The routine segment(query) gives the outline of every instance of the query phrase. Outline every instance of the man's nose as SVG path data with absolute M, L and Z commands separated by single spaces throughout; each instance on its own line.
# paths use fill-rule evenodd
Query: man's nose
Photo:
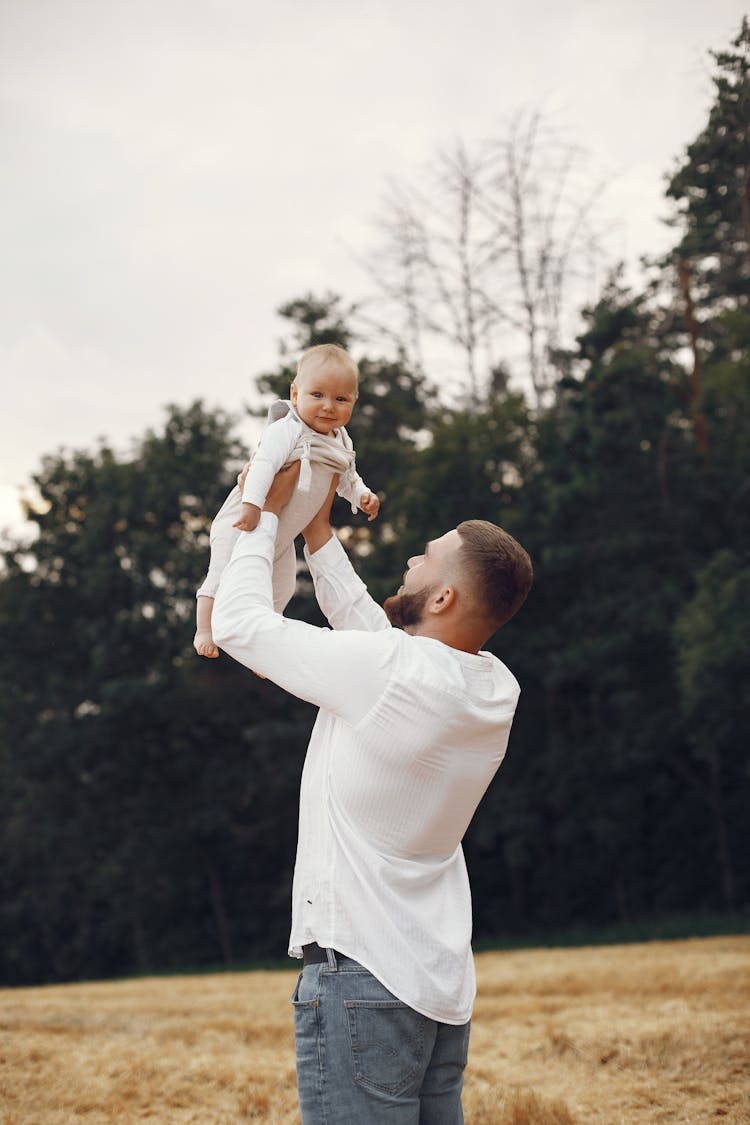
M 407 567 L 410 569 L 417 564 L 423 560 L 423 556 L 411 556 L 407 561 Z

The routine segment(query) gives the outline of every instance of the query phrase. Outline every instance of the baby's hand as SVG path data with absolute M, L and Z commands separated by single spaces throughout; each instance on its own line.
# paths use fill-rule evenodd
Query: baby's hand
M 378 514 L 380 506 L 380 501 L 377 495 L 369 491 L 362 494 L 359 500 L 359 508 L 368 515 L 368 523 L 376 518 Z
M 260 508 L 253 504 L 242 502 L 242 512 L 239 518 L 232 526 L 243 531 L 252 531 L 257 527 L 260 516 Z

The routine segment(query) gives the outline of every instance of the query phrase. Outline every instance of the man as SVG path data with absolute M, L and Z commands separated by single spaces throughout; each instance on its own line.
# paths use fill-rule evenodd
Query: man
M 277 474 L 256 531 L 242 535 L 222 579 L 214 611 L 214 635 L 218 645 L 242 663 L 320 708 L 309 744 L 301 784 L 299 837 L 294 879 L 290 954 L 305 959 L 294 997 L 298 1086 L 303 1125 L 452 1125 L 462 1122 L 461 1096 L 475 986 L 471 945 L 471 897 L 460 840 L 504 755 L 520 688 L 506 666 L 480 648 L 523 604 L 533 579 L 529 556 L 507 533 L 483 521 L 469 521 L 428 544 L 423 555 L 409 559 L 402 588 L 380 608 L 370 597 L 329 526 L 331 496 L 305 532 L 306 554 L 319 603 L 334 631 L 283 618 L 272 611 L 271 573 L 278 516 L 294 490 L 298 466 Z

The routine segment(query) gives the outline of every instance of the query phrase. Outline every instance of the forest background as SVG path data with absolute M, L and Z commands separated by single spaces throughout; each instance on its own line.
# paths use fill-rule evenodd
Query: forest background
M 384 499 L 375 525 L 335 508 L 338 532 L 377 600 L 395 591 L 407 557 L 465 517 L 489 518 L 510 530 L 532 553 L 537 580 L 526 608 L 491 644 L 524 686 L 507 760 L 480 807 L 464 843 L 474 891 L 475 937 L 480 941 L 535 939 L 577 927 L 641 926 L 654 935 L 689 914 L 688 926 L 747 928 L 750 779 L 748 758 L 750 635 L 750 27 L 746 19 L 732 45 L 714 55 L 714 98 L 707 122 L 667 181 L 675 234 L 672 252 L 646 265 L 642 287 L 628 289 L 616 269 L 586 309 L 575 345 L 565 346 L 564 323 L 596 250 L 594 200 L 575 180 L 575 149 L 558 143 L 538 114 L 519 115 L 496 144 L 472 152 L 460 143 L 439 157 L 431 184 L 393 189 L 381 256 L 371 270 L 378 297 L 364 310 L 330 294 L 295 297 L 279 311 L 289 329 L 277 370 L 258 375 L 260 392 L 285 396 L 299 350 L 331 339 L 350 347 L 361 367 L 361 395 L 351 427 L 361 472 Z M 35 477 L 34 542 L 6 541 L 0 575 L 0 669 L 0 982 L 31 983 L 284 957 L 301 769 L 313 710 L 229 661 L 202 662 L 192 651 L 194 590 L 206 563 L 210 521 L 245 456 L 232 417 L 198 403 L 177 408 L 126 457 L 107 446 L 48 456 Z M 449 352 L 463 365 L 462 392 L 448 401 L 435 356 Z M 290 614 L 321 622 L 303 570 Z M 522 342 L 522 357 L 507 363 L 498 342 L 510 336 Z M 391 354 L 370 354 L 359 341 L 379 333 Z

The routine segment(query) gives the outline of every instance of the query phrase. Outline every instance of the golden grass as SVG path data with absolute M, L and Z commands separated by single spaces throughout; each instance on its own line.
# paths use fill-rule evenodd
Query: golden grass
M 467 1125 L 601 1125 L 717 1122 L 750 1123 L 750 936 L 611 947 L 478 954 L 478 991 L 464 1101 Z M 145 1121 L 169 1124 L 232 1125 L 249 1122 L 297 1125 L 290 996 L 296 975 L 294 970 L 0 990 L 0 1125 L 99 1125 Z

